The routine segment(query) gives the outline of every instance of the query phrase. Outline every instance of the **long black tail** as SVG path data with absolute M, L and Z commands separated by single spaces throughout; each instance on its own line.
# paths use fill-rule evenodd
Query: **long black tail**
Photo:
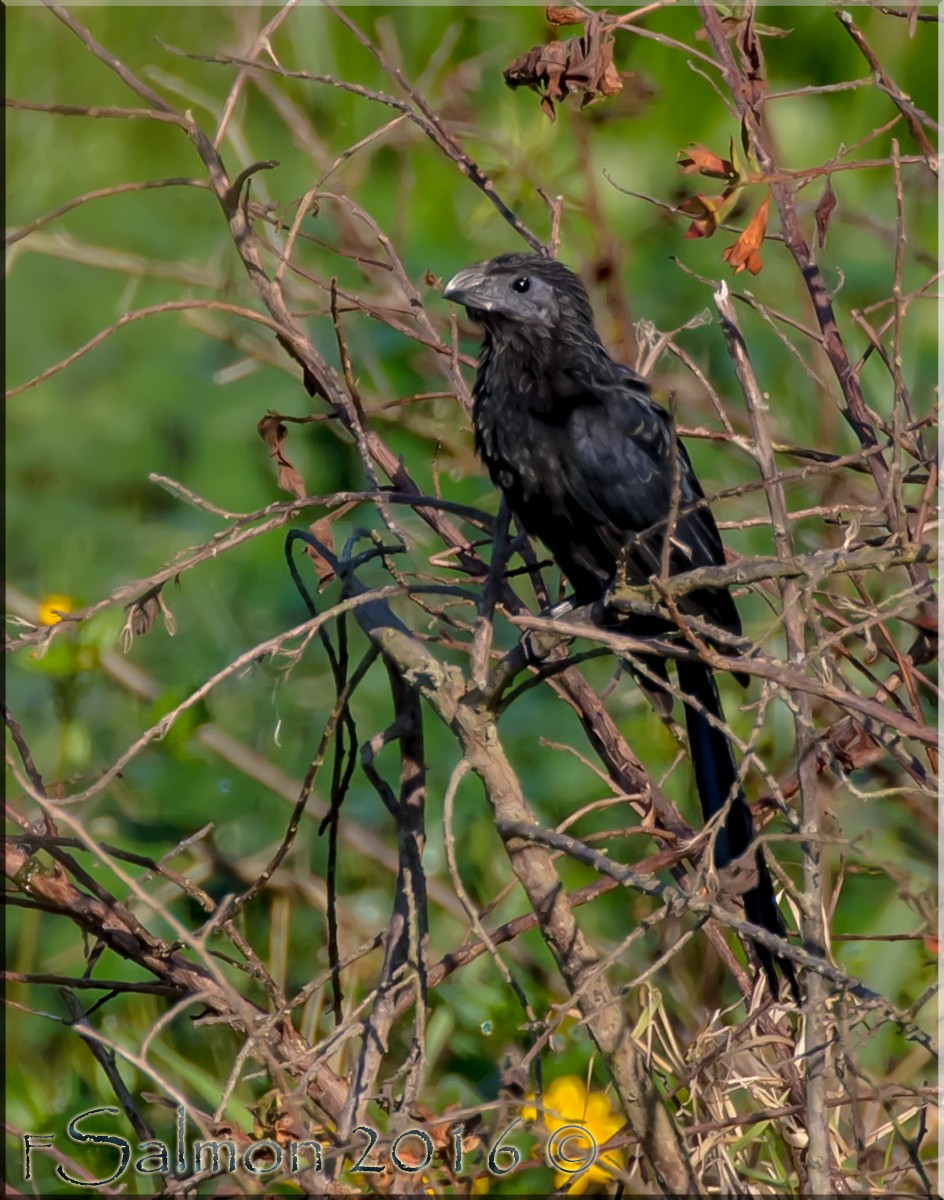
M 754 830 L 751 812 L 737 780 L 737 769 L 731 745 L 722 728 L 708 720 L 708 713 L 724 725 L 724 715 L 712 670 L 701 663 L 679 660 L 677 664 L 679 684 L 682 692 L 698 701 L 698 706 L 684 705 L 697 788 L 706 822 L 723 809 L 733 791 L 726 821 L 715 837 L 715 865 L 719 870 L 745 853 L 754 841 Z M 747 919 L 777 935 L 785 936 L 786 928 L 774 894 L 773 883 L 761 849 L 756 847 L 757 885 L 742 895 Z M 787 959 L 776 957 L 765 947 L 755 942 L 755 949 L 774 995 L 780 994 L 776 966 L 783 972 L 797 1001 L 800 995 L 793 964 Z

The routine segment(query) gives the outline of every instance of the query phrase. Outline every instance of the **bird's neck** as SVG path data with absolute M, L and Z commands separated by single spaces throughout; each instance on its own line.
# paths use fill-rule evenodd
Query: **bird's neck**
M 581 395 L 586 396 L 593 386 L 610 382 L 614 364 L 600 341 L 592 336 L 573 341 L 560 337 L 560 331 L 517 325 L 495 330 L 486 329 L 479 362 L 479 378 L 485 389 L 503 395 L 506 403 L 514 398 L 536 412 L 542 408 L 541 398 L 546 397 L 549 405 L 560 410 L 571 397 L 576 404 Z

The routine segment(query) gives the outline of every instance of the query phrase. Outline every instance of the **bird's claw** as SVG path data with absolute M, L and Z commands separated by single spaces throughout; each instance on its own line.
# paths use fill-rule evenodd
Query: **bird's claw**
M 533 667 L 539 665 L 544 656 L 544 653 L 537 642 L 537 631 L 527 630 L 523 632 L 521 639 L 521 645 L 524 656 L 526 667 Z
M 562 635 L 558 635 L 549 630 L 527 630 L 522 634 L 521 643 L 527 666 L 536 666 L 545 659 L 550 651 L 563 640 L 568 640 Z M 543 619 L 552 621 L 561 619 L 573 613 L 577 607 L 573 599 L 566 599 L 542 611 L 541 615 Z

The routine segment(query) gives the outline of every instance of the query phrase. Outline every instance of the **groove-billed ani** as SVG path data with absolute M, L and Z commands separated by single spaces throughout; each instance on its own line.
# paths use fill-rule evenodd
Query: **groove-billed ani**
M 674 510 L 668 560 L 671 573 L 725 562 L 719 532 L 684 447 L 675 439 L 670 415 L 651 400 L 646 382 L 631 368 L 613 361 L 599 338 L 586 292 L 576 275 L 559 263 L 531 253 L 509 253 L 459 272 L 445 287 L 443 296 L 465 306 L 470 317 L 484 327 L 484 338 L 475 386 L 473 412 L 477 450 L 525 530 L 543 540 L 573 587 L 577 604 L 594 604 L 604 595 L 622 559 L 630 579 L 640 583 L 661 572 L 664 535 Z M 754 840 L 753 817 L 738 783 L 733 751 L 722 729 L 724 715 L 711 669 L 700 662 L 677 660 L 679 690 L 696 702 L 684 706 L 697 787 L 706 822 L 728 805 L 727 816 L 715 839 L 715 864 L 720 869 L 746 852 Z M 684 596 L 679 609 L 736 635 L 742 627 L 733 601 L 726 588 L 702 588 Z M 747 919 L 779 935 L 786 931 L 760 847 L 753 851 L 758 881 L 743 897 Z M 629 618 L 622 626 L 644 636 L 668 632 L 672 623 Z M 754 946 L 774 994 L 779 990 L 772 954 L 760 944 Z M 645 670 L 653 677 L 667 679 L 665 659 L 646 655 Z M 799 993 L 791 962 L 778 960 L 795 996 Z

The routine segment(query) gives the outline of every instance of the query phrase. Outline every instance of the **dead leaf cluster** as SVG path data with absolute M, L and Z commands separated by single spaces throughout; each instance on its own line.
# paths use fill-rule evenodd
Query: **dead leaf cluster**
M 526 85 L 541 95 L 541 107 L 552 122 L 556 119 L 554 101 L 562 101 L 570 94 L 582 94 L 581 107 L 601 98 L 619 93 L 623 87 L 620 75 L 613 62 L 613 35 L 604 28 L 602 14 L 594 14 L 587 21 L 584 33 L 580 36 L 535 47 L 515 60 L 502 72 L 506 84 L 513 89 Z

